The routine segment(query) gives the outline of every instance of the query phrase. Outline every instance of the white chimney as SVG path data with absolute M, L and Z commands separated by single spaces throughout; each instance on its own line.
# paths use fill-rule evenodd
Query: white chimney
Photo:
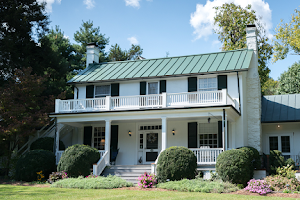
M 87 43 L 86 50 L 86 67 L 90 66 L 89 65 L 89 64 L 94 63 L 99 63 L 99 53 L 100 51 L 96 44 L 97 43 L 89 43 L 88 45 Z
M 247 45 L 248 49 L 253 49 L 257 55 L 258 46 L 257 45 L 257 29 L 255 25 L 247 25 L 246 28 L 246 37 Z

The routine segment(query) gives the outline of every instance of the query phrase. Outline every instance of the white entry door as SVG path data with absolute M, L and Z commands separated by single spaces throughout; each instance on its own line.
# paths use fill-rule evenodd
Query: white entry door
M 161 147 L 161 138 L 160 140 L 161 134 L 158 132 L 160 131 L 154 131 L 150 132 L 147 132 L 139 133 L 139 164 L 149 164 L 154 163 L 160 151 L 159 151 Z

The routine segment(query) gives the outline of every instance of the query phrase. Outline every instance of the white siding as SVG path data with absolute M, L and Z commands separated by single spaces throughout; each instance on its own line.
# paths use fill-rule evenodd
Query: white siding
M 80 85 L 76 87 L 79 89 L 78 98 L 79 99 L 86 99 L 86 86 L 84 85 Z
M 166 92 L 169 93 L 179 93 L 188 92 L 188 79 L 186 78 L 170 78 L 166 79 Z
M 119 95 L 122 96 L 131 96 L 140 95 L 140 83 L 138 82 L 121 82 L 119 86 Z

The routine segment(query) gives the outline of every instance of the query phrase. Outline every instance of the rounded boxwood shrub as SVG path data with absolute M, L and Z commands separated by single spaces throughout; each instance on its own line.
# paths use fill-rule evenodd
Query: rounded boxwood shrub
M 238 148 L 236 148 L 244 151 L 245 151 L 249 157 L 249 159 L 250 159 L 253 166 L 253 170 L 256 169 L 260 169 L 261 167 L 261 161 L 259 153 L 257 149 L 253 147 L 247 146 Z
M 168 148 L 162 152 L 161 153 L 158 160 L 157 167 L 157 178 L 159 182 L 164 182 L 168 179 L 172 181 L 176 180 L 180 180 L 184 178 L 193 179 L 195 178 L 197 165 L 197 159 L 193 152 L 187 148 L 185 147 L 180 147 L 174 146 Z
M 276 174 L 276 171 L 278 167 L 283 167 L 285 165 L 285 161 L 283 155 L 282 157 L 282 152 L 277 150 L 271 150 L 270 152 L 269 163 L 270 167 L 269 165 L 269 174 L 274 174 L 272 175 Z
M 254 171 L 251 162 L 252 161 L 250 157 L 246 152 L 246 151 L 238 149 L 231 149 L 233 150 L 228 150 L 223 152 L 218 156 L 216 164 L 216 171 L 217 173 L 223 181 L 230 181 L 235 184 L 242 184 L 245 186 L 247 183 L 253 176 Z
M 53 152 L 54 138 L 50 137 L 42 137 L 44 138 L 39 138 L 32 143 L 30 147 L 30 150 L 34 150 L 39 149 L 47 150 Z M 59 144 L 59 150 L 65 150 L 65 146 L 63 142 L 60 139 Z
M 28 181 L 36 181 L 37 179 L 37 172 L 43 171 L 42 172 L 46 179 L 52 171 L 55 171 L 56 167 L 55 159 L 55 155 L 51 152 L 46 150 L 33 150 L 26 153 L 19 158 L 17 162 L 16 169 L 16 173 L 15 177 L 17 180 Z
M 100 158 L 100 154 L 96 148 L 93 148 L 87 145 L 81 145 L 77 144 L 67 148 L 63 153 L 61 157 L 57 167 L 57 171 L 65 171 L 68 175 L 70 177 L 77 177 L 81 175 L 83 176 L 87 176 L 91 173 L 90 169 L 94 163 L 97 163 Z

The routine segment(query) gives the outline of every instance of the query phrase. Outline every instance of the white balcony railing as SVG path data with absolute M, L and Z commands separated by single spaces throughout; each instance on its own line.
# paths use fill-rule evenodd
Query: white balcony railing
M 221 148 L 200 148 L 198 149 L 189 149 L 194 153 L 197 158 L 197 164 L 203 165 L 201 164 L 216 164 L 217 156 L 218 158 L 219 154 L 223 152 L 223 149 Z
M 191 107 L 193 106 L 198 107 L 203 106 L 226 105 L 231 105 L 239 110 L 238 102 L 227 94 L 227 89 L 216 91 L 193 92 L 179 93 L 174 93 L 170 94 L 166 93 L 151 95 L 127 96 L 110 97 L 110 96 L 100 98 L 86 99 L 80 99 L 64 100 L 56 99 L 55 110 L 56 113 L 77 112 L 89 112 L 93 111 L 116 110 L 129 110 L 146 108 L 147 109 L 163 108 L 168 107 Z
M 57 165 L 62 155 L 62 153 L 65 151 L 57 151 L 56 156 L 56 163 Z M 105 152 L 105 150 L 99 150 L 100 156 L 100 160 L 102 158 Z

